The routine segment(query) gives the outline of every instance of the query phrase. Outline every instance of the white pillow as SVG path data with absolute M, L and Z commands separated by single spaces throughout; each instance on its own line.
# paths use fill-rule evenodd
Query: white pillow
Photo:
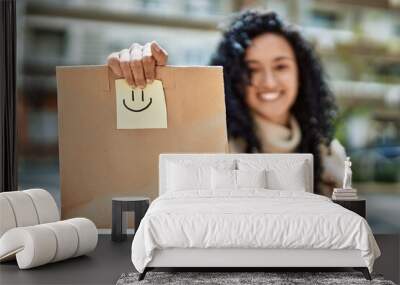
M 216 160 L 204 159 L 179 159 L 166 162 L 166 191 L 180 191 L 197 189 L 210 190 L 211 188 L 211 168 L 222 169 L 236 169 L 236 160 L 230 160 L 220 159 Z
M 186 166 L 179 164 L 169 163 L 168 168 L 167 187 L 168 191 L 181 191 L 197 189 L 210 189 L 211 185 L 211 180 L 210 175 L 211 167 Z
M 303 167 L 296 167 L 290 171 L 290 174 L 284 172 L 276 169 L 267 171 L 268 189 L 277 190 L 300 191 L 306 191 L 306 187 L 307 183 L 304 173 Z
M 237 182 L 237 188 L 267 188 L 267 171 L 264 169 L 260 170 L 236 170 Z
M 211 188 L 214 190 L 223 189 L 227 189 L 234 190 L 238 187 L 235 186 L 237 185 L 236 180 L 236 170 L 224 169 L 218 169 L 212 168 L 211 173 L 211 178 L 212 184 Z
M 212 168 L 211 173 L 212 189 L 215 190 L 222 189 L 226 189 L 235 190 L 243 188 L 266 188 L 267 184 L 267 178 L 265 169 L 261 170 L 253 170 L 249 171 L 245 170 L 230 170 L 218 169 Z
M 254 159 L 238 159 L 238 170 L 258 170 L 267 169 L 267 189 L 280 190 L 303 191 L 312 188 L 308 185 L 313 182 L 308 180 L 310 171 L 308 162 L 307 164 L 305 160 L 298 161 L 279 159 L 272 160 Z

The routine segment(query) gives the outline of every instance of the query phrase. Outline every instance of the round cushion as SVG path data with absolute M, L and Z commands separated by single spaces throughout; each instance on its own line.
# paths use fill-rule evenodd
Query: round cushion
M 0 215 L 1 219 L 0 226 L 0 237 L 6 232 L 10 229 L 11 229 L 17 226 L 16 221 L 13 210 L 10 203 L 7 198 L 0 193 Z
M 5 197 L 9 202 L 14 214 L 16 226 L 19 227 L 23 227 L 28 226 L 35 225 L 39 223 L 38 216 L 33 202 L 29 195 L 21 191 L 13 191 L 11 192 L 5 192 L 1 193 L 1 196 Z
M 57 205 L 54 199 L 51 194 L 47 191 L 43 189 L 29 189 L 21 192 L 28 194 L 32 200 L 35 206 L 39 221 L 39 224 L 41 224 L 59 221 L 60 217 Z

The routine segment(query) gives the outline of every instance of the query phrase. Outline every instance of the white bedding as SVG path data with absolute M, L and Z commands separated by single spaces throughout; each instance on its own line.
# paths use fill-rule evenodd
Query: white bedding
M 242 189 L 238 191 L 190 191 L 168 192 L 153 201 L 149 209 L 140 224 L 132 244 L 132 261 L 136 269 L 141 273 L 151 260 L 155 249 L 176 248 L 246 248 L 335 249 L 358 249 L 371 273 L 374 260 L 380 256 L 380 252 L 369 226 L 364 218 L 334 203 L 326 197 L 310 193 L 298 191 L 285 191 L 258 189 Z

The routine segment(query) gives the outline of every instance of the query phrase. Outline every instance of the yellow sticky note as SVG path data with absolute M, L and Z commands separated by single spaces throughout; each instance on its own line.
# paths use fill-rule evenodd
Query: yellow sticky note
M 162 82 L 159 80 L 154 80 L 152 84 L 147 84 L 144 89 L 136 88 L 131 88 L 127 83 L 125 79 L 119 79 L 115 81 L 116 93 L 117 123 L 117 129 L 136 129 L 159 128 L 167 128 L 167 115 L 165 97 Z

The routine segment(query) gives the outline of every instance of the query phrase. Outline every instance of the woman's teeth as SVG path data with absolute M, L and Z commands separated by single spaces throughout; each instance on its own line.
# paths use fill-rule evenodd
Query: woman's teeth
M 261 100 L 268 101 L 276 100 L 280 95 L 280 92 L 270 92 L 268 93 L 261 93 L 259 97 L 260 97 Z

